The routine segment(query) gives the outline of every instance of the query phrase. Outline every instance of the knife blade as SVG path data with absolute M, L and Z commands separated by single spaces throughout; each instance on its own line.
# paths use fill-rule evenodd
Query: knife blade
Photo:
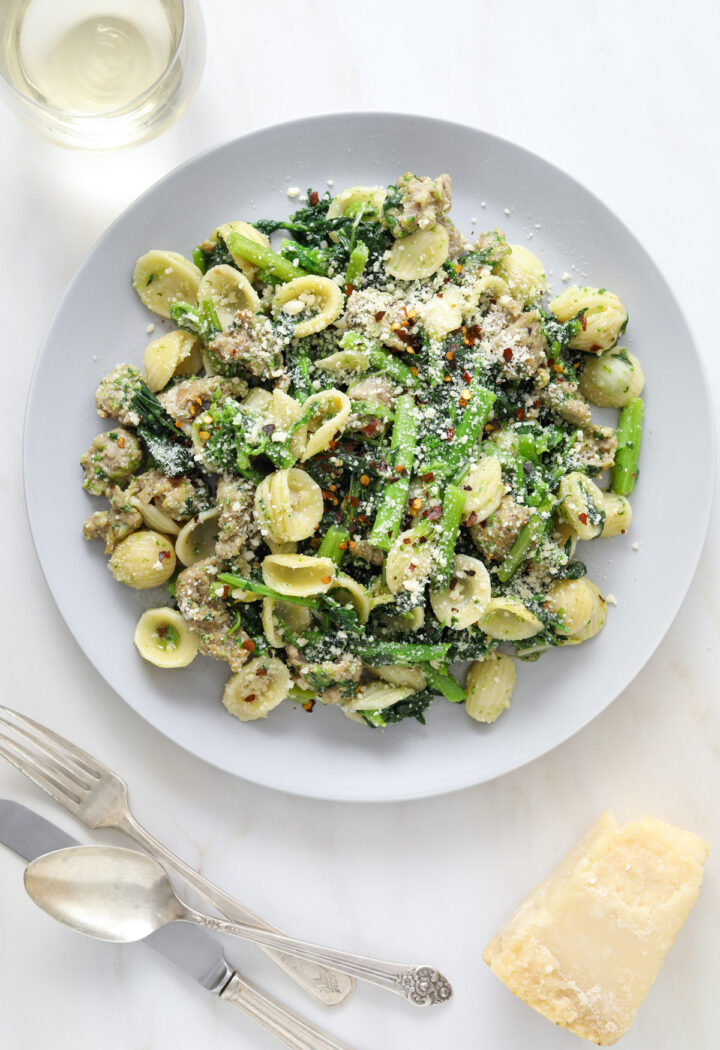
M 293 1050 L 353 1050 L 349 1046 L 323 1031 L 244 980 L 226 960 L 220 944 L 202 928 L 181 923 L 173 923 L 145 938 L 143 942 L 212 993 L 243 1010 L 263 1028 L 278 1038 Z M 32 810 L 12 800 L 0 799 L 0 842 L 29 862 L 49 852 L 79 844 L 77 840 Z

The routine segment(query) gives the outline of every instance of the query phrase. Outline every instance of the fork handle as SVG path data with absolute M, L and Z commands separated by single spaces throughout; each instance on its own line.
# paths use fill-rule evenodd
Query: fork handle
M 282 932 L 252 912 L 189 866 L 146 831 L 129 813 L 116 827 L 177 875 L 228 919 L 234 922 L 245 923 L 275 933 Z M 300 986 L 324 1006 L 335 1006 L 346 1000 L 355 988 L 355 981 L 348 975 L 299 959 L 265 946 L 259 947 Z
M 347 1043 L 338 1040 L 310 1023 L 290 1009 L 282 1005 L 275 999 L 261 992 L 235 973 L 229 982 L 220 994 L 220 998 L 239 1008 L 253 1019 L 258 1025 L 278 1039 L 292 1050 L 351 1050 Z

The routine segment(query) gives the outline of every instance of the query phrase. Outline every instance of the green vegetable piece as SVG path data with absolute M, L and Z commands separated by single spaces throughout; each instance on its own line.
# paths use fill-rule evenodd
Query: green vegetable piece
M 226 241 L 228 248 L 233 256 L 239 256 L 249 262 L 282 281 L 286 282 L 298 277 L 306 275 L 306 271 L 296 266 L 283 256 L 233 230 L 227 236 Z
M 613 491 L 620 495 L 628 495 L 633 492 L 638 476 L 638 468 L 642 441 L 644 410 L 643 398 L 635 398 L 621 409 L 617 431 L 618 445 L 615 460 L 613 486 Z

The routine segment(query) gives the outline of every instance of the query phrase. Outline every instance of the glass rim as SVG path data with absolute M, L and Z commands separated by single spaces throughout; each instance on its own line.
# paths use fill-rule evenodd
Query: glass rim
M 177 60 L 184 44 L 187 26 L 187 4 L 193 0 L 178 0 L 180 5 L 182 20 L 177 43 L 163 70 L 147 88 L 124 104 L 121 108 L 91 114 L 73 113 L 41 102 L 33 98 L 10 80 L 4 71 L 0 68 L 0 77 L 5 85 L 21 100 L 36 109 L 44 113 L 61 118 L 71 117 L 74 121 L 85 122 L 124 117 L 149 96 L 166 77 L 168 73 Z

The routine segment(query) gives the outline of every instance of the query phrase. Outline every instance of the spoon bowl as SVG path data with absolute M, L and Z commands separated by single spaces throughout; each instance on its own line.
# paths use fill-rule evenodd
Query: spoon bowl
M 27 867 L 24 877 L 25 888 L 35 903 L 52 917 L 79 932 L 106 941 L 125 943 L 141 940 L 166 924 L 183 916 L 184 909 L 174 892 L 171 882 L 160 864 L 148 856 L 126 848 L 97 846 L 67 848 L 39 857 Z

